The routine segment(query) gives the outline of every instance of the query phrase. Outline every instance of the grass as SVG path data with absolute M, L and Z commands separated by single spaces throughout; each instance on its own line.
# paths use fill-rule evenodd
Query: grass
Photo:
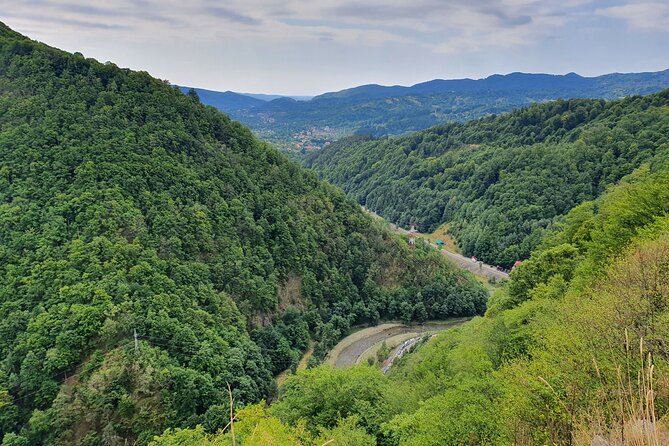
M 602 409 L 591 411 L 584 423 L 578 423 L 574 436 L 574 446 L 589 446 L 593 445 L 610 446 L 661 446 L 669 444 L 669 430 L 663 420 L 658 420 L 656 412 L 655 402 L 654 373 L 655 369 L 651 354 L 644 351 L 643 338 L 640 342 L 638 354 L 642 365 L 636 374 L 633 369 L 627 332 L 625 329 L 626 339 L 627 363 L 617 367 L 615 380 L 617 384 L 616 396 L 613 401 L 607 401 L 602 407 L 611 407 L 610 402 L 617 409 L 610 413 L 610 409 Z M 598 378 L 603 379 L 599 370 L 596 366 Z M 636 375 L 636 379 L 631 378 Z
M 418 236 L 428 240 L 435 245 L 437 240 L 441 240 L 445 244 L 440 247 L 448 251 L 456 253 L 461 254 L 461 252 L 457 245 L 457 244 L 453 237 L 448 234 L 447 232 L 449 228 L 449 223 L 444 223 L 433 232 L 429 234 L 425 234 L 419 233 Z

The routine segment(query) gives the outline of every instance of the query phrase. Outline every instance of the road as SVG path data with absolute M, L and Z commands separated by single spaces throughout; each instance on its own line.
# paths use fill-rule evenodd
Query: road
M 446 255 L 461 268 L 469 271 L 476 275 L 483 276 L 489 279 L 493 278 L 496 280 L 508 279 L 509 274 L 486 264 L 471 259 L 460 254 L 451 252 L 444 249 L 439 250 Z
M 435 333 L 458 325 L 469 319 L 467 318 L 460 318 L 442 322 L 411 325 L 393 324 L 386 324 L 356 332 L 343 339 L 330 353 L 336 357 L 331 357 L 326 361 L 338 368 L 347 367 L 357 363 L 362 354 L 373 346 L 395 336 L 406 333 L 414 333 L 418 334 L 429 333 Z
M 461 268 L 471 272 L 476 275 L 491 279 L 500 280 L 509 278 L 509 274 L 494 267 L 481 262 L 476 261 L 457 253 L 441 248 L 431 242 L 430 244 L 434 247 L 438 249 L 452 260 L 455 264 Z M 394 224 L 389 223 L 391 230 L 400 235 L 409 235 L 409 231 Z M 363 207 L 366 212 L 378 219 L 382 219 L 384 218 L 370 210 Z M 416 233 L 416 237 L 420 238 L 422 234 L 420 233 Z

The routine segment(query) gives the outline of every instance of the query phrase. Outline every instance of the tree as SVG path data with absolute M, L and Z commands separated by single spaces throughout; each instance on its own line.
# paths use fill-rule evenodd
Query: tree
M 280 400 L 273 405 L 271 412 L 286 423 L 293 425 L 304 419 L 308 429 L 315 434 L 321 428 L 334 429 L 342 419 L 355 416 L 359 425 L 372 435 L 378 435 L 380 426 L 386 415 L 386 408 L 384 408 L 384 384 L 383 377 L 378 369 L 364 366 L 357 366 L 346 369 L 334 369 L 327 367 L 320 367 L 299 372 L 286 380 Z

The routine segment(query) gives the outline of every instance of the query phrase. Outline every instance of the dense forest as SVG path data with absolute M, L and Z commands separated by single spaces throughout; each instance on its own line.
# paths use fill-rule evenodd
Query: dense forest
M 669 355 L 666 344 L 669 337 L 669 162 L 653 166 L 643 165 L 598 199 L 580 203 L 547 232 L 530 258 L 511 273 L 511 281 L 493 295 L 486 314 L 426 341 L 418 350 L 402 358 L 386 376 L 373 367 L 361 366 L 340 370 L 322 366 L 295 374 L 286 381 L 279 400 L 268 409 L 252 405 L 239 411 L 236 434 L 227 431 L 214 434 L 203 428 L 167 431 L 154 441 L 156 446 L 233 445 L 235 440 L 246 446 L 312 444 L 412 446 L 510 445 L 604 446 L 615 445 L 669 445 Z
M 457 270 L 425 246 L 413 250 L 364 213 L 341 192 L 290 161 L 214 108 L 203 106 L 194 92 L 187 94 L 151 76 L 70 54 L 27 39 L 0 24 L 0 435 L 3 445 L 144 445 L 166 428 L 204 426 L 211 431 L 223 426 L 229 388 L 238 407 L 276 396 L 273 375 L 294 367 L 311 339 L 315 342 L 314 363 L 352 326 L 386 319 L 421 320 L 483 313 L 488 293 L 471 277 Z
M 281 98 L 265 102 L 258 102 L 249 97 L 228 92 L 203 91 L 202 101 L 216 107 L 249 126 L 262 138 L 287 151 L 294 151 L 298 136 L 304 131 L 329 129 L 335 136 L 358 134 L 377 136 L 403 134 L 424 129 L 447 122 L 463 122 L 537 103 L 564 98 L 584 98 L 617 99 L 630 95 L 655 93 L 669 86 L 669 70 L 659 72 L 622 74 L 616 73 L 593 77 L 583 77 L 573 73 L 559 75 L 516 73 L 490 76 L 484 79 L 433 80 L 408 87 L 396 86 L 365 85 L 336 92 L 322 94 L 308 101 L 297 101 L 290 98 Z M 321 147 L 322 143 L 314 141 L 314 145 Z
M 310 156 L 305 162 L 324 178 L 340 186 L 356 200 L 389 220 L 405 226 L 414 221 L 422 231 L 431 231 L 446 221 L 463 252 L 491 263 L 510 267 L 517 260 L 527 258 L 555 219 L 583 201 L 595 198 L 644 162 L 664 160 L 669 156 L 669 89 L 660 93 L 643 97 L 636 96 L 617 101 L 589 100 L 561 100 L 544 104 L 537 104 L 502 115 L 489 117 L 463 124 L 448 124 L 403 137 L 378 139 L 355 137 L 342 140 Z

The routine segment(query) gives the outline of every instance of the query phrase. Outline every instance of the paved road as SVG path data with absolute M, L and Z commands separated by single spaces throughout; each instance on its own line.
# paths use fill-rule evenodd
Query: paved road
M 446 255 L 455 263 L 460 267 L 469 271 L 477 275 L 484 276 L 487 278 L 493 278 L 497 280 L 508 279 L 509 274 L 486 264 L 472 260 L 472 259 L 459 254 L 448 251 L 444 249 L 439 250 Z
M 405 354 L 411 350 L 425 335 L 424 334 L 420 336 L 408 339 L 392 351 L 388 358 L 384 361 L 381 368 L 383 373 L 386 374 L 390 369 L 394 363 L 394 361 L 400 358 Z
M 476 261 L 457 253 L 449 251 L 432 244 L 436 248 L 449 257 L 455 264 L 461 268 L 471 272 L 476 275 L 483 276 L 489 279 L 493 278 L 496 280 L 508 279 L 509 274 L 489 265 Z M 402 235 L 408 235 L 409 231 L 390 222 L 390 228 L 396 233 Z M 382 219 L 384 218 L 368 209 L 362 208 L 367 212 L 376 218 Z M 421 233 L 416 233 L 417 237 L 421 237 Z
M 376 344 L 397 335 L 407 333 L 425 333 L 436 332 L 451 328 L 468 320 L 466 319 L 455 319 L 450 322 L 415 325 L 406 325 L 392 326 L 380 332 L 376 332 L 354 342 L 344 348 L 339 354 L 334 363 L 337 368 L 347 367 L 355 364 L 360 356 L 371 347 Z M 347 342 L 345 339 L 339 342 Z M 355 333 L 350 336 L 357 336 Z

